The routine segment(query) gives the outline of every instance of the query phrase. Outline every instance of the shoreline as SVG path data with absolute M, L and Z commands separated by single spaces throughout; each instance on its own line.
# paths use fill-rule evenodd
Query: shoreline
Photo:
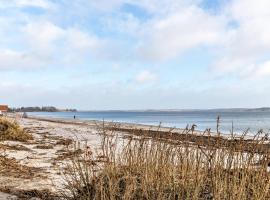
M 150 125 L 137 123 L 123 122 L 103 121 L 99 120 L 95 120 L 71 119 L 62 118 L 48 117 L 39 117 L 30 115 L 26 118 L 37 120 L 50 122 L 68 124 L 80 125 L 91 126 L 102 125 L 104 122 L 104 125 L 109 126 L 121 126 L 122 128 L 133 129 L 154 130 L 164 132 L 170 132 L 181 133 L 187 129 L 182 128 L 170 127 L 166 126 Z M 193 133 L 199 134 L 203 134 L 205 131 L 195 129 Z M 231 137 L 231 134 L 223 133 L 219 133 L 224 137 Z M 215 135 L 217 133 L 211 130 L 211 134 Z
M 117 112 L 109 115 L 109 111 L 93 113 L 91 115 L 91 111 L 85 114 L 82 112 L 67 114 L 60 112 L 59 114 L 49 113 L 26 113 L 30 116 L 45 118 L 50 118 L 68 120 L 66 119 L 72 120 L 75 114 L 77 120 L 84 121 L 100 121 L 104 120 L 107 122 L 112 122 L 124 124 L 134 124 L 151 126 L 156 127 L 160 125 L 163 127 L 178 129 L 185 129 L 187 125 L 192 126 L 193 124 L 197 125 L 196 131 L 200 132 L 204 132 L 206 129 L 211 128 L 212 133 L 216 133 L 217 119 L 220 115 L 220 126 L 219 128 L 223 135 L 230 135 L 232 131 L 239 135 L 248 130 L 248 135 L 252 136 L 256 134 L 261 128 L 267 133 L 270 129 L 270 113 L 264 114 L 268 112 L 260 112 L 260 114 L 251 114 L 254 112 L 233 112 L 228 114 L 222 110 L 214 114 L 210 114 L 207 112 L 201 112 L 198 114 L 194 114 L 194 112 L 188 112 L 184 114 L 174 114 L 172 113 L 167 115 L 166 112 L 161 112 L 161 114 L 142 114 L 148 112 L 139 112 L 135 114 L 121 114 L 122 112 Z
M 227 134 L 208 131 L 199 131 L 192 128 L 186 129 L 175 128 L 156 126 L 147 125 L 131 123 L 113 122 L 102 121 L 94 120 L 82 120 L 64 119 L 36 117 L 29 117 L 32 119 L 56 123 L 69 124 L 81 126 L 91 127 L 95 129 L 104 128 L 111 131 L 120 133 L 121 135 L 126 134 L 131 135 L 129 136 L 144 137 L 150 139 L 155 140 L 177 144 L 186 143 L 190 143 L 191 145 L 208 147 L 213 148 L 228 148 L 234 146 L 235 150 L 241 149 L 247 152 L 254 151 L 260 154 L 266 152 L 270 148 L 270 144 L 267 140 L 263 143 L 257 145 L 254 139 L 254 135 L 249 135 Z M 259 134 L 258 138 L 264 138 L 265 136 Z

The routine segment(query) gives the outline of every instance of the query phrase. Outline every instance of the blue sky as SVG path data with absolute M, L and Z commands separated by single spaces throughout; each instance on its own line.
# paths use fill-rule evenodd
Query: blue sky
M 253 107 L 270 106 L 270 30 L 269 23 L 270 19 L 269 0 L 263 0 L 193 0 L 87 0 L 0 0 L 0 103 L 16 106 L 38 106 L 53 105 L 61 108 L 94 109 L 159 109 Z

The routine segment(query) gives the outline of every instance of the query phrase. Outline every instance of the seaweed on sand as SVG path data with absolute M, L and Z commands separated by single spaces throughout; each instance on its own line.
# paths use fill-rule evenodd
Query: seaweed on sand
M 6 156 L 0 155 L 0 175 L 18 178 L 30 179 L 34 177 L 45 177 L 43 176 L 38 173 L 42 171 L 42 169 L 34 167 L 31 167 L 20 164 L 17 160 L 13 158 L 9 158 Z

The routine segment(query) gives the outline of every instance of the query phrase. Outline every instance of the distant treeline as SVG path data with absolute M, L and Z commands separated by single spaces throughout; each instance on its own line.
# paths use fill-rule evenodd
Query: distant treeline
M 56 112 L 60 111 L 71 112 L 75 112 L 78 110 L 74 109 L 58 109 L 55 107 L 51 106 L 47 106 L 45 107 L 27 107 L 13 108 L 9 108 L 9 111 L 12 112 Z

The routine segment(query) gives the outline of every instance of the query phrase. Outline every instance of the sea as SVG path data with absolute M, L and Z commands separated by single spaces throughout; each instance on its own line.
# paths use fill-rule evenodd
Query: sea
M 74 116 L 76 116 L 76 120 L 102 120 L 112 122 L 123 122 L 141 124 L 148 125 L 152 125 L 176 128 L 186 128 L 187 126 L 191 127 L 194 123 L 196 126 L 196 130 L 203 131 L 210 128 L 214 133 L 217 128 L 217 119 L 219 116 L 219 130 L 224 133 L 230 133 L 233 129 L 234 133 L 240 134 L 249 129 L 249 134 L 253 134 L 257 133 L 261 129 L 266 133 L 268 133 L 270 129 L 270 111 L 229 111 L 207 110 L 193 110 L 191 111 L 95 111 L 73 112 L 32 112 L 27 114 L 30 115 L 40 117 L 46 117 L 66 119 L 74 119 Z

